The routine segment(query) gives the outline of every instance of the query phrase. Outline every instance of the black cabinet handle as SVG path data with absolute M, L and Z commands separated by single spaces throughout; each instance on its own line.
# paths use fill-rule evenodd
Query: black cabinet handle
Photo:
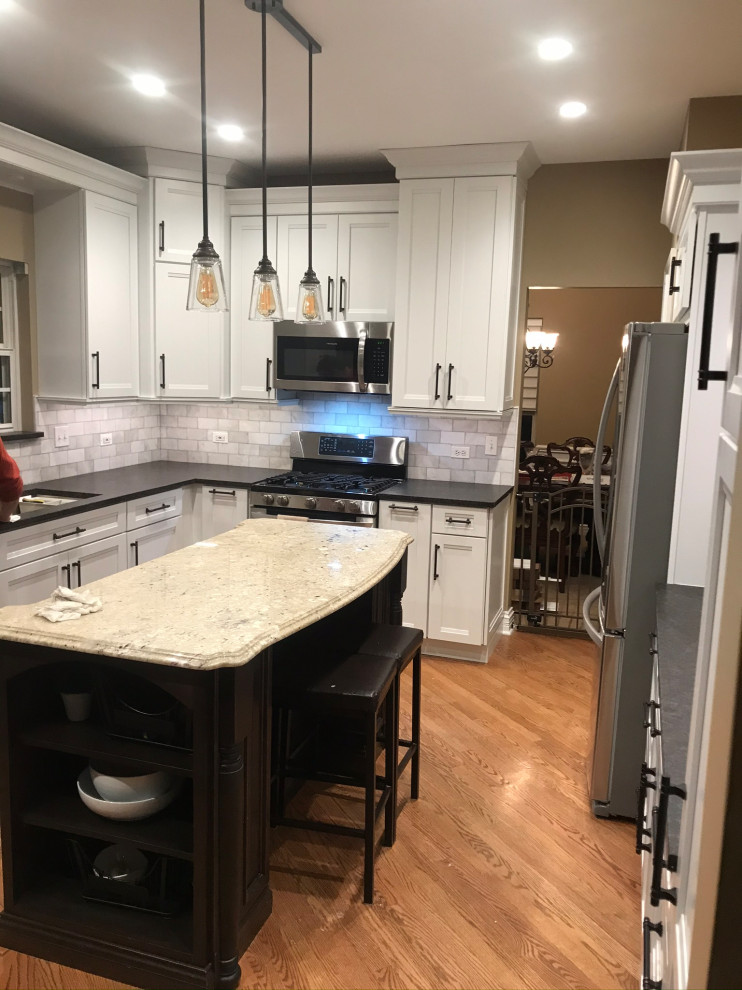
M 667 861 L 663 858 L 666 837 L 669 800 L 672 795 L 685 799 L 686 795 L 685 788 L 671 785 L 669 778 L 663 777 L 661 782 L 658 808 L 654 827 L 652 871 L 650 901 L 653 906 L 658 906 L 661 900 L 667 900 L 673 904 L 677 903 L 677 888 L 666 889 L 662 887 L 662 870 L 666 868 L 672 871 L 677 870 L 677 857 L 673 854 L 669 856 Z
M 74 536 L 76 536 L 82 533 L 86 532 L 86 528 L 80 527 L 78 526 L 73 530 L 63 533 L 53 533 L 53 540 L 55 541 Z
M 662 980 L 656 981 L 652 980 L 650 976 L 651 949 L 650 944 L 651 933 L 656 933 L 661 937 L 663 934 L 663 926 L 661 922 L 656 923 L 652 923 L 648 917 L 643 918 L 643 969 L 642 986 L 643 990 L 662 990 Z
M 232 497 L 236 497 L 236 490 L 221 490 L 214 488 L 209 490 L 209 494 L 229 496 Z
M 437 363 L 435 370 L 435 387 L 434 398 L 435 400 L 440 399 L 439 378 L 442 367 L 441 363 Z
M 638 800 L 637 805 L 636 836 L 636 851 L 638 855 L 643 851 L 652 852 L 651 843 L 644 842 L 644 838 L 651 838 L 651 830 L 645 827 L 646 821 L 644 810 L 647 790 L 656 790 L 656 782 L 648 780 L 648 777 L 656 777 L 656 771 L 643 762 L 640 777 L 640 785 L 637 791 Z
M 327 299 L 328 297 L 327 309 L 329 315 L 333 315 L 333 311 L 335 303 L 334 299 L 335 295 L 334 288 L 334 279 L 330 276 L 328 276 Z
M 343 291 L 347 289 L 347 283 L 345 278 L 341 276 L 340 279 L 339 295 L 338 312 L 344 316 L 346 315 L 346 303 L 345 296 L 347 293 Z
M 162 253 L 165 249 L 165 220 L 159 222 L 159 251 Z
M 708 255 L 702 324 L 698 379 L 698 390 L 707 390 L 709 381 L 727 381 L 727 371 L 715 371 L 709 369 L 713 315 L 715 299 L 718 258 L 719 254 L 736 254 L 739 246 L 738 242 L 731 242 L 721 243 L 719 233 L 712 233 L 709 238 Z
M 681 260 L 677 258 L 673 258 L 671 261 L 670 270 L 670 274 L 668 290 L 668 296 L 680 291 L 680 285 L 675 283 L 675 274 L 682 264 Z
M 440 547 L 437 543 L 434 548 L 434 569 L 433 578 L 434 580 L 438 579 L 439 575 L 438 568 L 438 558 Z
M 389 505 L 390 510 L 403 511 L 409 511 L 417 513 L 419 509 L 417 505 L 399 505 L 393 503 Z
M 472 517 L 460 517 L 446 516 L 444 521 L 448 524 L 462 524 L 468 526 L 472 524 Z
M 172 507 L 169 503 L 164 503 L 159 506 L 150 508 L 151 507 L 145 507 L 145 513 L 148 514 L 168 509 Z
M 100 386 L 100 351 L 92 352 L 92 357 L 95 364 L 95 369 L 94 380 L 91 386 L 94 389 L 98 389 Z
M 138 545 L 138 541 L 134 541 L 130 543 L 130 547 L 134 549 L 134 566 L 138 566 L 139 562 Z
M 272 387 L 271 384 L 271 370 L 273 362 L 271 358 L 266 358 L 266 392 L 270 393 Z
M 78 580 L 77 588 L 81 587 L 82 583 L 81 570 L 81 561 L 72 562 L 71 567 L 73 568 L 77 568 L 77 582 Z
M 68 589 L 71 588 L 70 573 L 71 570 L 70 565 L 62 565 L 61 570 L 64 573 L 66 573 L 66 580 Z
M 655 712 L 660 709 L 660 704 L 654 701 L 644 702 L 644 717 L 643 728 L 649 729 L 651 738 L 661 735 L 661 730 L 657 727 L 655 719 Z
M 161 367 L 160 384 L 160 389 L 165 389 L 166 385 L 165 368 L 165 355 L 166 354 L 162 353 L 159 358 Z
M 454 365 L 449 363 L 448 368 L 448 385 L 447 398 L 449 401 L 453 398 L 452 393 L 452 373 L 454 369 Z

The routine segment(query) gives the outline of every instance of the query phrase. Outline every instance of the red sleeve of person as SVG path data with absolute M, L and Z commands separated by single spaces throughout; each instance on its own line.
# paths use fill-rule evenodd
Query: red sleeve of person
M 15 461 L 8 453 L 0 439 L 0 502 L 16 502 L 20 497 L 23 491 L 23 484 L 18 466 Z

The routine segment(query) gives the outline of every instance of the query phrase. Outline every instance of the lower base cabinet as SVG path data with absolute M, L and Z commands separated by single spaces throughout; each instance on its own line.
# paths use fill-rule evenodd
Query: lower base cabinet
M 476 646 L 482 644 L 486 591 L 486 539 L 462 536 L 451 536 L 434 533 L 431 540 L 430 555 L 430 587 L 428 613 L 428 638 Z
M 234 488 L 227 486 L 202 486 L 200 490 L 200 512 L 196 508 L 196 518 L 200 520 L 200 531 L 198 539 L 206 539 L 216 536 L 233 528 L 248 517 L 248 507 L 247 490 Z
M 131 567 L 143 564 L 178 549 L 178 519 L 167 519 L 137 529 L 128 534 L 128 566 Z
M 403 624 L 410 627 L 422 629 L 427 636 L 428 616 L 428 595 L 429 551 L 431 527 L 431 505 L 421 503 L 387 502 L 381 501 L 379 508 L 379 527 L 405 532 L 411 536 L 414 542 L 408 547 L 407 570 L 407 585 L 403 600 Z

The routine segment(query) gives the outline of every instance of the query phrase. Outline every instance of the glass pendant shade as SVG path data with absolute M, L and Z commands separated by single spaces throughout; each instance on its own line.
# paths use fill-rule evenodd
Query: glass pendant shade
M 249 319 L 259 321 L 278 321 L 283 320 L 283 307 L 278 276 L 270 262 L 263 260 L 255 271 L 254 276 L 250 306 Z
M 221 260 L 209 241 L 201 241 L 191 260 L 187 305 L 187 310 L 196 311 L 223 312 L 228 310 L 226 289 Z
M 321 323 L 325 321 L 321 287 L 319 280 L 313 270 L 308 269 L 300 283 L 295 321 L 297 323 Z

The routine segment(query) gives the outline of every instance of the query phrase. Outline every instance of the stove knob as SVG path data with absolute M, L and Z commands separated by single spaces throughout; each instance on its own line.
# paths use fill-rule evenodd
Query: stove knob
M 277 498 L 277 503 L 282 506 L 287 506 L 289 503 L 289 497 L 286 495 L 279 495 Z
M 312 497 L 307 497 L 305 500 L 305 507 L 312 509 L 316 508 L 317 504 L 316 498 Z
M 350 501 L 348 504 L 348 510 L 355 512 L 360 512 L 361 505 L 359 501 Z
M 340 499 L 336 499 L 335 501 L 335 505 L 338 511 L 344 511 L 345 509 L 345 500 Z
M 273 494 L 264 494 L 263 497 L 263 502 L 268 505 L 270 505 L 274 503 L 274 498 Z

